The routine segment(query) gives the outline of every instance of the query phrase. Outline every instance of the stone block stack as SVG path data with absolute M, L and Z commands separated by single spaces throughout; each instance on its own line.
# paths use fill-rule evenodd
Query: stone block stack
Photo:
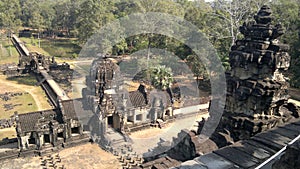
M 288 68 L 290 64 L 290 57 L 288 53 L 289 47 L 288 45 L 280 43 L 277 38 L 284 34 L 284 30 L 280 24 L 272 25 L 272 10 L 265 4 L 254 17 L 255 21 L 243 24 L 240 28 L 240 32 L 244 35 L 244 38 L 235 42 L 231 49 L 230 56 L 230 61 L 231 69 L 227 74 L 227 96 L 224 115 L 222 123 L 224 127 L 229 128 L 235 139 L 247 138 L 257 133 L 275 126 L 279 123 L 287 121 L 294 116 L 298 116 L 296 106 L 287 102 L 289 98 L 287 91 L 289 85 L 287 79 L 283 74 Z

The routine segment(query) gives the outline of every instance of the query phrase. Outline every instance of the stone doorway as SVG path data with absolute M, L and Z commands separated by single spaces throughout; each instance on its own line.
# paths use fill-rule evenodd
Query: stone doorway
M 108 127 L 110 127 L 114 129 L 119 130 L 120 128 L 120 119 L 118 115 L 116 114 L 111 115 L 113 116 L 109 116 L 108 115 L 107 120 Z
M 50 143 L 50 135 L 48 134 L 44 134 L 44 142 L 46 143 Z
M 113 116 L 108 116 L 107 118 L 107 122 L 110 128 L 111 126 L 113 129 Z

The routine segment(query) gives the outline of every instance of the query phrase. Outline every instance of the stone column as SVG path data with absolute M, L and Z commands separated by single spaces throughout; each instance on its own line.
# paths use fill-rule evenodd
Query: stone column
M 37 149 L 40 149 L 42 147 L 40 139 L 40 135 L 42 134 L 38 133 L 36 135 L 36 143 Z

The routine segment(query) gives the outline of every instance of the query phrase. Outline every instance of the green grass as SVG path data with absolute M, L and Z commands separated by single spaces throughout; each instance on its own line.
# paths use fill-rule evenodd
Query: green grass
M 47 101 L 47 97 L 45 93 L 41 87 L 39 86 L 34 86 L 37 82 L 34 76 L 29 75 L 20 77 L 8 78 L 5 77 L 7 76 L 1 75 L 0 78 L 0 94 L 5 94 L 6 92 L 15 93 L 22 93 L 22 95 L 18 95 L 10 97 L 11 99 L 6 101 L 2 99 L 0 99 L 0 119 L 4 118 L 8 118 L 13 115 L 16 110 L 19 114 L 21 114 L 36 111 L 50 109 L 51 107 Z M 12 109 L 8 109 L 3 105 L 15 105 Z
M 18 63 L 19 57 L 19 55 L 17 51 L 12 43 L 9 39 L 5 37 L 5 38 L 0 39 L 0 64 L 13 63 Z
M 48 56 L 52 56 L 66 58 L 73 58 L 77 57 L 81 49 L 81 47 L 76 44 L 76 39 L 65 38 L 49 39 L 41 39 L 40 42 L 40 49 L 38 46 L 38 39 L 30 38 L 26 38 L 22 37 L 21 40 L 25 42 L 30 51 L 38 51 L 38 52 Z
M 10 128 L 0 129 L 0 141 L 5 138 L 10 138 L 8 139 L 15 138 L 17 136 L 16 133 L 16 131 L 14 127 L 12 127 Z
M 19 76 L 15 77 L 8 77 L 7 80 L 12 81 L 14 81 L 18 83 L 19 84 L 23 84 L 31 86 L 35 86 L 37 83 L 37 81 L 35 77 L 33 76 Z
M 50 56 L 50 54 L 42 48 L 39 48 L 38 45 L 38 39 L 31 38 L 27 38 L 23 37 L 19 39 L 23 41 L 30 52 L 37 52 L 47 56 Z
M 7 119 L 14 115 L 14 112 L 19 112 L 17 113 L 22 114 L 38 110 L 38 108 L 33 98 L 30 94 L 24 92 L 18 91 L 22 93 L 24 93 L 20 96 L 16 96 L 10 97 L 11 99 L 7 101 L 5 101 L 1 99 L 0 102 L 0 106 L 1 104 L 0 110 L 1 114 L 0 115 L 1 119 Z M 12 105 L 13 107 L 13 109 L 9 110 L 8 111 L 5 107 L 5 105 Z

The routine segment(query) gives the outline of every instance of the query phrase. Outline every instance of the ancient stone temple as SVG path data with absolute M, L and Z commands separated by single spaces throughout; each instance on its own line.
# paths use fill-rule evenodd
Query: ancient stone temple
M 18 140 L 18 146 L 21 152 L 25 154 L 39 153 L 40 154 L 46 153 L 48 151 L 53 151 L 53 149 L 58 149 L 64 147 L 68 147 L 73 146 L 80 143 L 85 143 L 89 141 L 89 135 L 83 131 L 83 126 L 79 121 L 74 109 L 73 100 L 68 100 L 66 101 L 60 101 L 60 109 L 56 109 L 34 112 L 24 114 L 16 115 L 16 128 Z
M 273 25 L 272 18 L 272 10 L 265 4 L 254 17 L 255 21 L 251 22 L 245 23 L 240 27 L 240 31 L 244 36 L 244 38 L 235 42 L 231 49 L 230 56 L 230 61 L 231 69 L 227 74 L 227 96 L 225 110 L 221 124 L 223 128 L 228 128 L 235 140 L 246 138 L 260 132 L 276 126 L 277 124 L 285 122 L 298 115 L 296 106 L 288 102 L 289 97 L 287 91 L 289 83 L 283 73 L 289 68 L 290 62 L 290 57 L 288 53 L 289 46 L 280 42 L 278 38 L 284 34 L 284 30 L 280 24 Z
M 120 75 L 120 71 L 115 58 L 104 57 L 94 61 L 91 68 L 89 76 L 86 77 L 87 88 L 83 89 L 83 96 L 88 105 L 99 118 L 100 122 L 100 133 L 105 134 L 108 127 L 110 127 L 122 132 L 127 131 L 127 132 L 141 129 L 146 127 L 150 127 L 150 123 L 155 123 L 159 119 L 164 119 L 171 118 L 173 110 L 172 109 L 171 96 L 166 92 L 147 91 L 145 84 L 141 83 L 137 90 L 133 91 L 129 91 L 125 88 L 123 79 Z

